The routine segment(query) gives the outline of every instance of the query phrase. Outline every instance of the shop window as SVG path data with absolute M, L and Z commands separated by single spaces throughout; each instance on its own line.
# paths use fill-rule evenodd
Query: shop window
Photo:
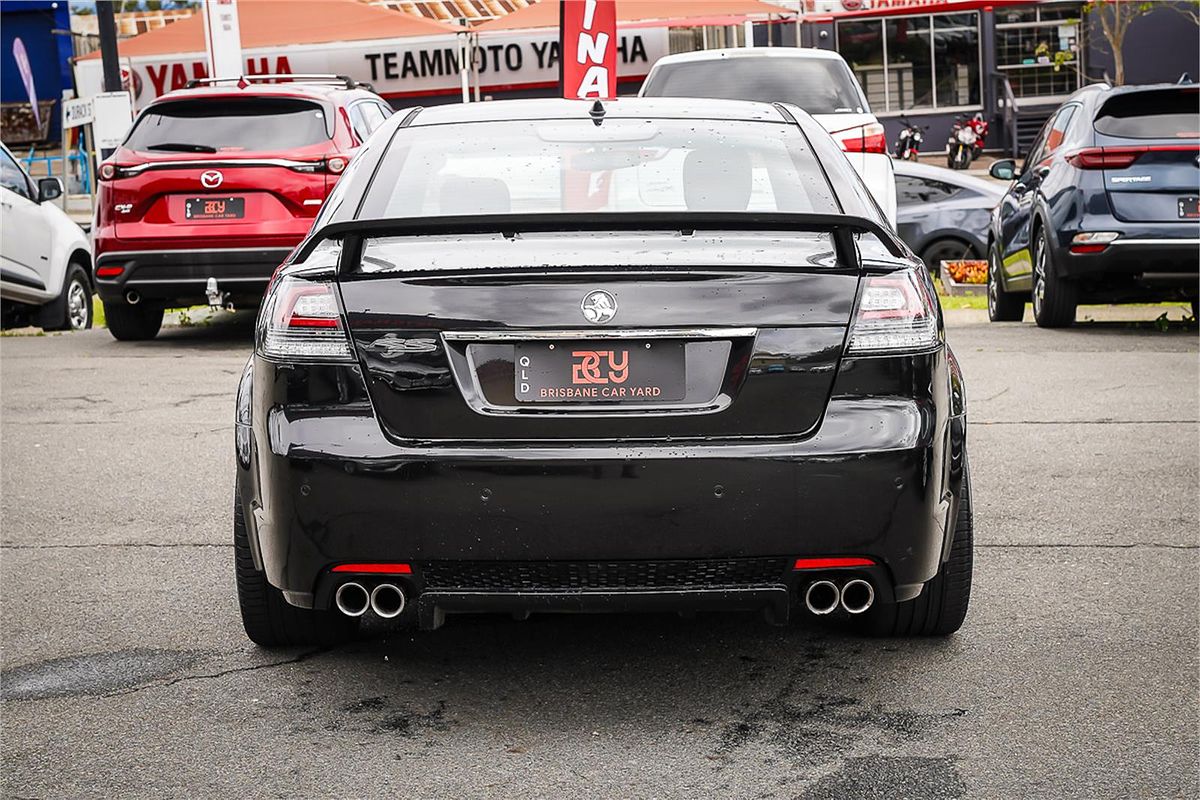
M 670 28 L 668 38 L 669 50 L 670 54 L 690 52 L 711 49 L 746 47 L 745 30 L 742 25 L 728 25 L 726 26 L 702 26 Z
M 887 94 L 883 44 L 883 26 L 880 20 L 838 22 L 837 31 L 839 52 L 849 65 L 860 83 L 871 107 L 876 110 L 887 109 Z
M 887 34 L 889 97 L 891 110 L 904 110 L 920 108 L 930 108 L 934 106 L 931 38 L 929 16 L 889 19 L 886 24 Z
M 1017 98 L 1062 96 L 1071 94 L 1080 87 L 1080 64 L 1078 56 L 1080 9 L 1078 3 L 1052 6 L 1037 6 L 1017 12 L 1013 10 L 997 10 L 995 35 L 997 68 L 1008 77 Z
M 839 22 L 837 26 L 838 49 L 856 74 L 873 109 L 892 112 L 980 105 L 981 99 L 981 80 L 978 13 L 971 12 L 958 14 L 915 15 L 877 20 L 858 20 Z

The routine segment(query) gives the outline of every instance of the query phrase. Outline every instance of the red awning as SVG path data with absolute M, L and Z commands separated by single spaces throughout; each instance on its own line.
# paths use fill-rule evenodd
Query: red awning
M 280 47 L 349 41 L 388 39 L 452 34 L 460 30 L 458 26 L 363 3 L 358 0 L 290 0 L 283 2 L 268 0 L 238 0 L 239 26 L 243 48 Z M 202 13 L 198 12 L 193 16 L 119 42 L 120 57 L 134 57 L 203 52 L 205 48 Z M 99 51 L 82 58 L 87 59 L 99 58 Z
M 683 3 L 676 0 L 618 0 L 616 7 L 618 26 L 622 28 L 639 27 L 672 27 L 698 25 L 729 25 L 740 24 L 748 19 L 759 19 L 771 15 L 795 15 L 795 10 L 773 5 L 757 0 L 689 0 Z M 557 27 L 559 23 L 559 6 L 556 0 L 541 1 L 475 27 L 480 32 L 550 28 Z

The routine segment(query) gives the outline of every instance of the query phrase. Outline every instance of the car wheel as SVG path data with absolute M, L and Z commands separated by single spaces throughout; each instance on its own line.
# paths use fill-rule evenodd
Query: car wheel
M 959 510 L 949 557 L 932 580 L 927 583 L 919 596 L 909 601 L 898 603 L 878 603 L 854 620 L 864 634 L 880 637 L 946 636 L 959 630 L 966 616 L 970 598 L 973 568 L 973 523 L 972 500 L 969 466 L 965 466 L 960 496 Z
M 932 242 L 923 249 L 920 256 L 932 275 L 940 275 L 940 262 L 947 260 L 970 259 L 975 258 L 976 254 L 973 247 L 968 243 L 958 239 L 944 238 Z
M 1039 226 L 1033 238 L 1033 303 L 1034 315 L 1037 325 L 1044 328 L 1056 328 L 1070 326 L 1074 322 L 1077 304 L 1077 287 L 1072 283 L 1058 276 L 1054 267 L 1051 251 L 1044 227 Z
M 49 321 L 41 326 L 48 331 L 73 330 L 82 330 L 91 328 L 93 323 L 92 291 L 90 281 L 86 270 L 82 265 L 73 262 L 68 267 L 61 295 L 44 308 L 44 317 Z
M 1023 320 L 1026 298 L 1022 293 L 1006 292 L 1001 285 L 1000 269 L 1001 261 L 996 247 L 993 243 L 989 248 L 989 259 L 987 289 L 988 313 L 990 322 L 1017 322 Z
M 234 548 L 237 591 L 243 626 L 248 637 L 257 644 L 266 648 L 306 645 L 328 645 L 350 640 L 357 631 L 359 619 L 342 615 L 335 612 L 297 608 L 286 601 L 280 591 L 269 584 L 264 574 L 255 567 L 241 505 L 235 491 L 234 508 Z
M 106 323 L 112 336 L 119 341 L 140 341 L 153 339 L 160 330 L 164 313 L 163 308 L 141 305 L 133 305 L 118 303 L 104 303 Z

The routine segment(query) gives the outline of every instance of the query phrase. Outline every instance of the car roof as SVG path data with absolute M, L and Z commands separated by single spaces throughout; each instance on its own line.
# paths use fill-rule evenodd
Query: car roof
M 276 84 L 251 83 L 240 89 L 236 84 L 223 84 L 199 86 L 171 91 L 155 99 L 151 105 L 163 102 L 190 99 L 230 98 L 235 97 L 279 97 L 309 99 L 335 103 L 342 102 L 350 102 L 357 99 L 380 99 L 374 92 L 362 87 L 350 89 L 343 85 L 297 82 Z
M 1081 100 L 1089 98 L 1107 98 L 1120 95 L 1175 89 L 1186 91 L 1200 91 L 1200 85 L 1193 82 L 1183 83 L 1173 83 L 1140 84 L 1134 85 L 1112 86 L 1106 83 L 1093 84 L 1081 88 L 1071 95 L 1070 100 Z
M 700 98 L 659 98 L 623 97 L 604 101 L 538 98 L 434 106 L 421 109 L 408 123 L 413 126 L 480 122 L 567 119 L 588 119 L 597 102 L 601 104 L 606 118 L 625 119 L 660 119 L 673 118 L 785 123 L 789 120 L 771 104 L 759 102 Z
M 801 47 L 744 47 L 704 50 L 675 54 L 662 57 L 655 63 L 654 67 L 679 63 L 736 58 L 762 59 L 767 58 L 778 58 L 845 61 L 843 57 L 835 51 Z
M 999 198 L 1005 194 L 1006 186 L 958 171 L 932 165 L 896 159 L 893 163 L 895 174 L 899 176 L 908 176 L 939 181 L 972 190 Z

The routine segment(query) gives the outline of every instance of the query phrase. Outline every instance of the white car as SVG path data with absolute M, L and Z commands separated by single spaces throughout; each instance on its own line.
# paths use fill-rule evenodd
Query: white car
M 64 194 L 61 181 L 53 176 L 33 181 L 5 146 L 0 145 L 0 313 L 0 327 L 7 328 L 35 325 L 47 330 L 74 330 L 90 328 L 93 320 L 91 250 L 86 233 L 52 201 Z
M 650 97 L 695 97 L 748 100 L 794 104 L 810 114 L 840 145 L 893 227 L 896 221 L 896 199 L 895 180 L 884 127 L 871 112 L 862 88 L 843 58 L 835 52 L 809 48 L 781 47 L 705 50 L 662 57 L 652 66 L 639 95 Z

